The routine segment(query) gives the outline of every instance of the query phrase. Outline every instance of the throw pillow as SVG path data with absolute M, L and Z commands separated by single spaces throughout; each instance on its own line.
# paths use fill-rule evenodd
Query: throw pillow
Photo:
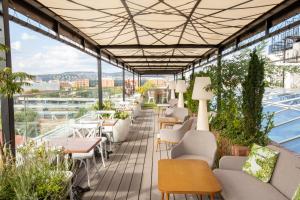
M 251 149 L 250 153 L 243 167 L 243 171 L 255 177 L 265 183 L 269 182 L 272 176 L 277 160 L 279 153 L 279 152 L 273 150 L 267 147 L 263 147 L 256 144 L 254 144 Z
M 292 200 L 300 200 L 300 184 L 295 192 L 294 196 L 293 196 Z

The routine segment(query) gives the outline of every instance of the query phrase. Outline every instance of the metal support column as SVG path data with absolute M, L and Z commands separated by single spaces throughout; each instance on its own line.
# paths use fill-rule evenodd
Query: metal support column
M 3 143 L 9 145 L 13 154 L 14 156 L 15 154 L 15 143 L 14 110 L 14 105 L 13 98 L 7 98 L 1 97 L 1 111 L 2 129 L 2 133 Z M 7 52 L 5 54 L 5 60 L 3 64 L 7 67 L 12 67 L 10 45 L 10 38 L 9 21 L 8 4 L 8 0 L 0 0 L 0 2 L 2 5 L 2 12 L 3 14 L 2 19 L 3 23 L 0 23 L 2 27 L 0 27 L 0 32 L 1 36 L 0 38 L 4 38 L 4 41 L 1 41 L 2 44 L 6 44 L 4 45 L 9 48 Z
M 122 72 L 122 81 L 123 85 L 122 83 L 123 87 L 122 93 L 123 99 L 124 102 L 125 100 L 125 68 L 123 65 Z
M 284 38 L 283 54 L 283 63 L 286 63 L 286 47 L 287 43 L 286 45 L 287 39 L 288 38 Z M 285 85 L 285 65 L 283 65 L 282 72 L 282 86 L 284 89 Z
M 99 109 L 101 109 L 103 104 L 103 100 L 102 85 L 102 69 L 101 54 L 101 50 L 99 50 L 99 58 L 98 56 L 97 61 L 98 77 L 98 97 L 99 105 Z
M 194 76 L 195 68 L 195 64 L 193 62 L 192 71 L 192 78 Z
M 217 109 L 219 114 L 219 111 L 221 111 L 221 100 L 222 96 L 221 92 L 222 82 L 222 51 L 219 47 L 217 57 Z
M 182 76 L 182 80 L 184 80 L 184 72 L 183 70 L 181 74 Z
M 135 92 L 135 76 L 134 72 L 132 72 L 133 78 L 132 76 L 133 82 L 133 95 Z

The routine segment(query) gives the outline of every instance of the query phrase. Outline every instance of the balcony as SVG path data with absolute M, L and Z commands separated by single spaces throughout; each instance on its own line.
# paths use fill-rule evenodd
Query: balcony
M 181 1 L 157 0 L 152 1 L 122 0 L 99 2 L 95 0 L 86 1 L 4 0 L 0 2 L 0 49 L 1 53 L 0 78 L 1 113 L 0 140 L 0 199 L 91 199 L 172 199 L 181 200 L 218 199 L 235 200 L 269 199 L 300 200 L 299 154 L 300 150 L 300 72 L 299 68 L 300 6 L 298 0 L 240 1 Z

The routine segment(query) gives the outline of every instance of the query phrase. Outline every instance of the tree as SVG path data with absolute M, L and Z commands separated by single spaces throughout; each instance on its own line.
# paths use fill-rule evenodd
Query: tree
M 242 93 L 242 110 L 244 122 L 243 123 L 243 136 L 245 140 L 249 142 L 249 144 L 256 142 L 265 145 L 268 141 L 267 132 L 261 131 L 262 127 L 263 111 L 262 101 L 265 89 L 264 74 L 265 73 L 264 69 L 265 61 L 257 55 L 255 49 L 250 55 L 250 59 L 248 67 L 248 73 L 242 85 L 243 88 Z

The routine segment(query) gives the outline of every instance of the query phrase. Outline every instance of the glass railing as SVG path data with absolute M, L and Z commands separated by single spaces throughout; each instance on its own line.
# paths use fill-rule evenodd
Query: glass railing
M 16 135 L 16 143 L 19 144 L 30 138 L 37 138 L 45 136 L 43 135 L 56 134 L 66 134 L 63 129 L 72 121 L 77 120 L 93 109 L 97 101 L 97 89 L 88 89 L 84 90 L 66 91 L 49 92 L 25 94 L 16 96 L 14 98 L 15 125 Z

